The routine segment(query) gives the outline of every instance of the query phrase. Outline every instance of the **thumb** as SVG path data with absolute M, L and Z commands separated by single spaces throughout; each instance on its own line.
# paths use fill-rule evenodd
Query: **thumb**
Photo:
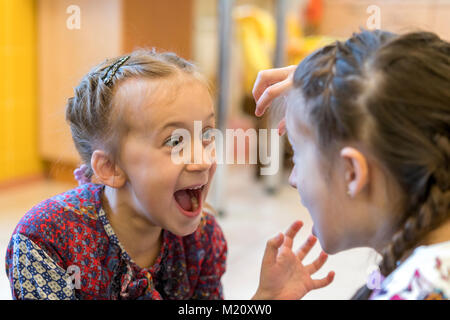
M 266 264 L 275 264 L 278 252 L 278 250 L 282 244 L 284 240 L 284 236 L 282 233 L 278 233 L 277 236 L 276 236 L 268 241 L 267 242 L 265 251 L 263 259 L 263 265 Z

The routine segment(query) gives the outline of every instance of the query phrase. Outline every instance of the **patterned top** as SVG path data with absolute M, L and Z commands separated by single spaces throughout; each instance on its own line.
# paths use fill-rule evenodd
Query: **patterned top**
M 200 224 L 195 232 L 185 237 L 177 236 L 166 230 L 161 231 L 163 239 L 160 252 L 154 264 L 149 268 L 141 268 L 131 259 L 118 240 L 101 206 L 101 195 L 105 185 L 89 183 L 50 198 L 33 207 L 20 221 L 12 235 L 6 254 L 6 272 L 10 281 L 13 299 L 223 299 L 221 280 L 226 265 L 227 245 L 223 233 L 212 215 L 203 212 Z
M 450 241 L 448 241 L 428 246 L 422 246 L 415 249 L 414 253 L 393 272 L 387 278 L 382 281 L 380 288 L 372 293 L 370 299 L 377 300 L 440 300 L 449 299 L 450 295 Z

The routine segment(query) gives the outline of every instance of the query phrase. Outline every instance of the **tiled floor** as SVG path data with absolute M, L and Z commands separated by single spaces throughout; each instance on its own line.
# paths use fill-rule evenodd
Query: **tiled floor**
M 266 194 L 261 184 L 255 182 L 252 177 L 251 171 L 242 167 L 228 169 L 224 194 L 226 201 L 226 214 L 218 219 L 227 239 L 229 251 L 228 255 L 227 270 L 223 278 L 224 291 L 226 299 L 249 299 L 254 293 L 258 284 L 260 265 L 267 239 L 284 230 L 296 219 L 301 219 L 305 224 L 294 244 L 299 245 L 305 240 L 311 230 L 311 220 L 306 210 L 301 205 L 297 194 L 295 190 L 286 185 L 273 197 Z M 329 270 L 333 270 L 337 273 L 334 282 L 326 288 L 309 293 L 304 299 L 348 299 L 359 286 L 363 284 L 367 276 L 368 267 L 376 261 L 376 255 L 372 250 L 361 248 L 351 250 L 331 256 L 321 272 L 316 277 L 321 277 L 327 274 Z M 26 186 L 6 191 L 0 192 L 0 256 L 3 262 L 6 247 L 14 227 L 22 215 L 34 205 L 44 199 L 74 187 L 67 184 L 47 181 L 34 183 Z M 3 267 L 0 271 L 0 299 L 11 299 L 9 284 Z M 317 244 L 305 261 L 310 261 L 311 257 L 316 256 L 320 249 Z

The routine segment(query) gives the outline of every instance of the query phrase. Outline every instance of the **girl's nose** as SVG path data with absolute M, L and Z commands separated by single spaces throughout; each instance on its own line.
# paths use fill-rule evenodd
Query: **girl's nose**
M 192 146 L 191 161 L 186 165 L 186 169 L 189 171 L 206 171 L 210 169 L 214 162 L 214 161 L 213 157 L 214 153 L 211 155 L 209 151 L 208 153 L 205 147 L 204 147 L 202 143 L 192 144 Z
M 207 161 L 203 160 L 201 162 L 197 163 L 193 162 L 186 165 L 186 170 L 189 171 L 206 171 L 210 169 L 212 167 L 213 163 L 211 161 Z

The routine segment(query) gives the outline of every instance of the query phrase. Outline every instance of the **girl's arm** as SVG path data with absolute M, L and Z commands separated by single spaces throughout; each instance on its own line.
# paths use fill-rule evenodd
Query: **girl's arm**
M 9 245 L 6 257 L 6 272 L 10 281 L 13 299 L 66 300 L 75 300 L 74 287 L 71 275 L 54 261 L 47 252 L 40 247 L 25 235 L 16 232 L 12 237 Z

